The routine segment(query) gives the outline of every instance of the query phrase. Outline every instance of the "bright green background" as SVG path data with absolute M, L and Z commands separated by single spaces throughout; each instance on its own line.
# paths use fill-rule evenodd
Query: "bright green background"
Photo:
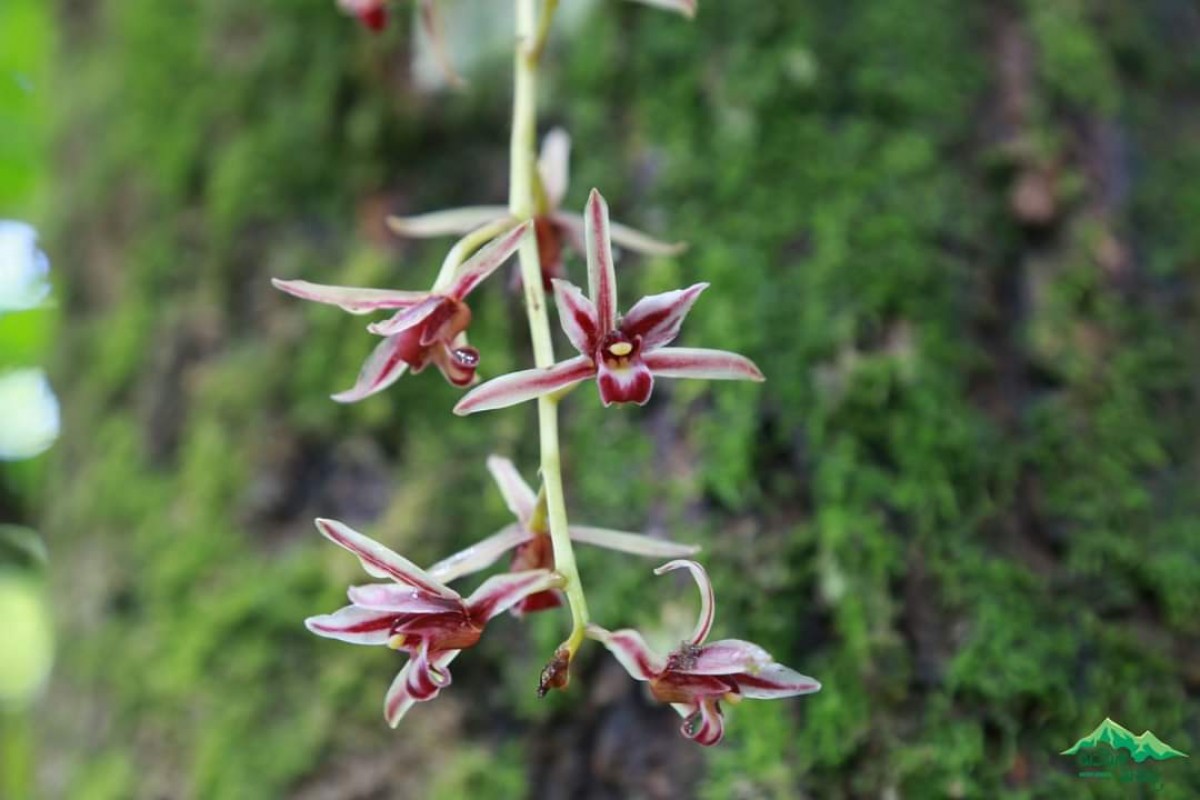
M 340 604 L 358 566 L 315 536 L 311 516 L 338 516 L 426 564 L 506 522 L 482 465 L 487 452 L 511 454 L 532 478 L 536 444 L 530 407 L 458 421 L 448 414 L 456 392 L 426 374 L 348 410 L 326 399 L 350 383 L 371 343 L 359 320 L 277 295 L 268 276 L 420 288 L 430 281 L 444 245 L 399 245 L 379 230 L 381 214 L 502 199 L 510 84 L 504 60 L 485 61 L 465 93 L 422 97 L 408 88 L 403 29 L 374 40 L 337 14 L 330 0 L 213 0 L 203 3 L 78 2 L 58 14 L 48 97 L 53 124 L 46 230 L 66 312 L 55 356 L 67 430 L 31 516 L 48 538 L 62 653 L 34 730 L 40 795 L 87 798 L 340 796 L 457 797 L 656 796 L 750 797 L 1126 797 L 1120 786 L 1082 785 L 1058 753 L 1108 716 L 1193 754 L 1200 750 L 1200 530 L 1196 400 L 1200 191 L 1199 21 L 1182 0 L 1012 2 L 785 0 L 747 4 L 705 0 L 693 25 L 626 3 L 598 3 L 589 22 L 552 51 L 543 119 L 569 127 L 576 144 L 570 206 L 598 184 L 622 220 L 692 242 L 686 257 L 622 268 L 622 301 L 703 278 L 713 284 L 685 326 L 684 342 L 747 352 L 770 378 L 764 386 L 663 383 L 648 409 L 602 409 L 588 389 L 573 395 L 564 417 L 569 508 L 580 521 L 635 528 L 660 523 L 678 539 L 701 541 L 718 588 L 717 635 L 751 638 L 826 685 L 817 697 L 732 708 L 727 743 L 701 752 L 592 648 L 569 693 L 537 703 L 532 686 L 564 623 L 547 614 L 523 628 L 506 619 L 455 666 L 455 686 L 391 733 L 380 721 L 381 696 L 398 664 L 394 655 L 315 639 L 299 622 Z M 687 584 L 650 579 L 648 564 L 588 553 L 581 564 L 597 620 L 681 636 L 695 602 Z M 487 375 L 527 364 L 524 323 L 500 280 L 473 305 Z M 1052 224 L 1037 229 L 1017 219 L 1011 197 L 1022 184 L 1054 204 Z M 1200 769 L 1173 761 L 1161 797 L 1196 796 Z M 31 171 L 5 166 L 6 191 L 29 193 Z

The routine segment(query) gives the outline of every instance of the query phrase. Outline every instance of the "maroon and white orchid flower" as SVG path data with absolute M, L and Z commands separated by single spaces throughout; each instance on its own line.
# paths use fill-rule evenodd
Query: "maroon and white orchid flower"
M 698 283 L 688 288 L 646 297 L 637 302 L 623 318 L 618 317 L 615 274 L 613 268 L 607 205 L 599 193 L 593 189 L 585 212 L 590 299 L 576 286 L 558 279 L 553 282 L 561 325 L 580 355 L 549 367 L 516 372 L 493 379 L 469 392 L 453 410 L 460 415 L 506 407 L 530 399 L 562 390 L 588 378 L 596 378 L 603 404 L 630 402 L 645 405 L 651 394 L 655 377 L 754 380 L 765 380 L 751 360 L 731 352 L 706 349 L 665 347 L 678 336 L 683 319 L 708 283 Z
M 553 588 L 562 578 L 549 570 L 535 570 L 492 576 L 466 599 L 420 568 L 383 545 L 341 523 L 318 518 L 316 525 L 325 537 L 357 556 L 367 573 L 377 578 L 390 578 L 392 582 L 352 586 L 348 591 L 351 604 L 332 614 L 309 617 L 304 625 L 316 635 L 356 644 L 385 646 L 409 654 L 410 659 L 394 680 L 385 697 L 385 718 L 394 728 L 414 703 L 431 699 L 452 682 L 448 667 L 462 650 L 477 644 L 488 621 L 530 596 Z
M 733 639 L 706 642 L 714 619 L 715 603 L 711 582 L 702 566 L 691 560 L 674 560 L 654 570 L 659 575 L 679 569 L 689 569 L 701 590 L 701 611 L 693 635 L 675 651 L 664 658 L 649 647 L 637 631 L 628 628 L 612 632 L 589 624 L 588 635 L 604 644 L 634 679 L 648 682 L 652 696 L 670 705 L 685 719 L 680 729 L 683 735 L 707 746 L 717 744 L 723 737 L 724 723 L 720 702 L 738 703 L 744 698 L 771 699 L 814 693 L 821 688 L 819 682 L 779 664 L 762 648 L 750 642 Z
M 584 222 L 581 216 L 560 210 L 569 186 L 570 137 L 562 128 L 554 128 L 544 138 L 537 165 L 538 186 L 534 227 L 539 249 L 539 258 L 545 289 L 550 292 L 552 279 L 564 277 L 563 258 L 564 246 L 569 246 L 582 256 L 585 252 Z M 465 234 L 481 226 L 511 218 L 507 206 L 475 206 L 436 212 L 410 217 L 390 217 L 387 222 L 393 231 L 405 237 L 420 238 Z M 687 248 L 686 244 L 663 242 L 632 228 L 613 222 L 609 227 L 613 242 L 633 252 L 651 256 L 676 256 Z
M 431 566 L 427 572 L 436 579 L 446 583 L 493 565 L 505 552 L 513 551 L 509 571 L 513 573 L 536 569 L 554 570 L 553 550 L 544 515 L 535 492 L 523 479 L 509 459 L 493 455 L 488 458 L 487 466 L 508 508 L 516 518 L 515 522 L 476 544 Z M 569 531 L 572 540 L 630 554 L 656 558 L 675 558 L 696 554 L 700 547 L 661 540 L 638 534 L 587 526 L 571 525 Z M 511 608 L 516 616 L 562 606 L 562 593 L 555 588 L 527 596 Z
M 450 383 L 457 386 L 467 386 L 473 382 L 479 361 L 479 351 L 469 346 L 465 332 L 471 320 L 471 310 L 464 301 L 467 295 L 516 251 L 521 240 L 529 231 L 530 223 L 525 223 L 501 235 L 458 268 L 453 281 L 444 291 L 419 292 L 321 285 L 299 280 L 272 280 L 277 288 L 300 298 L 338 306 L 351 314 L 365 314 L 382 310 L 397 310 L 391 318 L 368 326 L 370 332 L 385 337 L 365 362 L 353 388 L 332 396 L 335 401 L 347 403 L 359 401 L 393 385 L 408 369 L 417 374 L 432 362 Z

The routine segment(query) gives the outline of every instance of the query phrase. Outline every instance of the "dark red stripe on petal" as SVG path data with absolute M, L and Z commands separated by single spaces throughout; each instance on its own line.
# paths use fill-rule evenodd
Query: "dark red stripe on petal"
M 599 338 L 602 338 L 614 329 L 616 322 L 616 288 L 609 229 L 609 216 L 607 204 L 599 192 L 592 189 L 585 212 L 585 228 L 589 282 L 589 293 L 596 308 L 599 327 Z
M 644 297 L 635 304 L 621 322 L 621 331 L 631 339 L 638 336 L 642 337 L 644 350 L 652 350 L 664 346 L 677 338 L 682 322 L 701 293 L 708 287 L 708 283 L 699 283 L 685 289 Z
M 502 376 L 487 382 L 468 393 L 454 408 L 454 413 L 461 415 L 507 407 L 568 387 L 595 374 L 595 368 L 590 359 L 583 355 L 544 369 L 527 370 Z
M 741 380 L 764 381 L 763 375 L 753 362 L 741 355 L 727 351 L 693 348 L 663 348 L 644 354 L 644 360 L 648 367 L 657 375 L 662 377 L 719 380 Z

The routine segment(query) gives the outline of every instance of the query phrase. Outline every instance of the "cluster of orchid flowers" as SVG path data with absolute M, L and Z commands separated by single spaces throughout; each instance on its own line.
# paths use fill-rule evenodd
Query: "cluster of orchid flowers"
M 274 280 L 279 289 L 301 298 L 340 307 L 351 314 L 392 313 L 366 328 L 380 339 L 351 388 L 333 396 L 339 402 L 359 402 L 433 363 L 452 386 L 471 387 L 453 409 L 459 415 L 503 408 L 545 396 L 561 398 L 575 385 L 593 378 L 603 405 L 648 402 L 657 377 L 762 381 L 764 376 L 748 358 L 728 351 L 668 346 L 678 337 L 683 320 L 708 284 L 643 297 L 622 316 L 618 311 L 613 242 L 638 253 L 676 254 L 683 246 L 661 242 L 633 229 L 610 223 L 606 201 L 593 189 L 581 218 L 560 209 L 567 190 L 569 139 L 557 129 L 547 136 L 537 168 L 533 218 L 518 220 L 505 207 L 481 206 L 388 221 L 397 232 L 409 236 L 460 235 L 431 290 L 423 292 L 321 285 L 297 280 Z M 349 606 L 305 621 L 312 633 L 352 643 L 384 646 L 409 656 L 385 696 L 385 718 L 394 728 L 415 703 L 432 699 L 451 683 L 450 662 L 479 641 L 488 622 L 506 611 L 517 617 L 562 606 L 565 577 L 557 571 L 544 485 L 535 493 L 510 460 L 494 455 L 486 463 L 515 522 L 465 550 L 424 569 L 339 521 L 317 519 L 320 534 L 357 556 L 368 574 L 385 582 L 349 587 Z M 589 623 L 585 635 L 603 644 L 635 679 L 646 682 L 653 697 L 672 706 L 683 718 L 682 734 L 706 746 L 723 738 L 722 703 L 800 695 L 818 691 L 820 683 L 779 664 L 757 644 L 735 639 L 707 642 L 716 606 L 706 571 L 691 558 L 699 548 L 641 534 L 568 524 L 569 540 L 635 555 L 668 560 L 655 574 L 687 568 L 700 588 L 701 611 L 693 634 L 666 657 L 654 652 L 635 629 L 611 631 Z M 466 297 L 491 276 L 533 235 L 545 284 L 554 294 L 561 328 L 579 355 L 543 368 L 523 370 L 479 382 L 480 355 L 466 337 L 472 318 Z M 562 255 L 564 244 L 586 255 L 588 293 L 566 280 Z M 490 576 L 466 598 L 447 584 L 488 568 L 511 552 L 507 571 Z M 373 29 L 386 23 L 384 3 L 371 0 L 338 0 Z M 544 673 L 540 690 L 565 686 L 565 663 Z M 641 0 L 649 4 L 691 13 L 695 4 L 686 0 Z M 433 0 L 420 0 L 424 19 L 432 19 Z

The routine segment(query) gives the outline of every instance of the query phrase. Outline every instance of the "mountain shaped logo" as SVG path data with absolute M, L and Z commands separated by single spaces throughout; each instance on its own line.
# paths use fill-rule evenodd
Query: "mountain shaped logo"
M 1127 750 L 1132 760 L 1140 764 L 1150 759 L 1161 761 L 1176 758 L 1188 758 L 1189 756 L 1165 743 L 1148 729 L 1138 736 L 1110 718 L 1106 718 L 1091 733 L 1079 740 L 1069 749 L 1062 751 L 1061 755 L 1077 755 L 1081 750 L 1095 748 L 1104 743 L 1114 750 Z

